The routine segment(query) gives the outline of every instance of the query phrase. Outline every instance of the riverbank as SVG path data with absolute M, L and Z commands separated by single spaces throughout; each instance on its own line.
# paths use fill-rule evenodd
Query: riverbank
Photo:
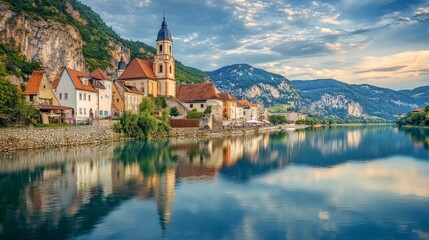
M 21 128 L 6 128 L 0 129 L 0 152 L 10 152 L 31 149 L 51 148 L 71 146 L 98 144 L 108 142 L 130 140 L 121 134 L 115 132 L 111 126 L 102 125 L 80 126 L 72 126 L 68 125 L 63 127 L 49 127 L 37 128 L 33 127 Z M 249 128 L 223 129 L 218 131 L 202 130 L 195 128 L 174 128 L 166 135 L 155 136 L 154 139 L 165 138 L 189 138 L 212 137 L 216 137 L 240 135 L 276 131 L 284 129 L 301 129 L 309 127 L 305 125 L 281 125 L 279 126 Z

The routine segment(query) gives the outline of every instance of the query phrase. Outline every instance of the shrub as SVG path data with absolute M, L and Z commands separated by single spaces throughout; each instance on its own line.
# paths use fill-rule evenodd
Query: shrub
M 275 125 L 287 123 L 287 118 L 285 116 L 281 115 L 270 115 L 269 117 L 269 121 L 273 124 Z
M 194 110 L 189 111 L 186 116 L 187 119 L 198 119 L 202 118 L 202 117 L 204 114 L 200 112 L 197 111 L 197 109 L 192 109 Z

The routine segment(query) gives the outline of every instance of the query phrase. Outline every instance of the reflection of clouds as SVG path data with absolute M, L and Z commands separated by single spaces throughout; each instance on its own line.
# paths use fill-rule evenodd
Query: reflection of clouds
M 344 153 L 352 149 L 357 149 L 360 145 L 362 141 L 362 134 L 364 134 L 363 129 L 357 129 L 353 130 L 349 130 L 343 135 L 338 136 L 334 138 L 334 136 L 325 135 L 317 136 L 312 138 L 310 143 L 313 148 L 319 149 L 321 153 L 325 156 L 333 154 L 337 154 Z
M 270 175 L 265 178 L 258 180 L 266 184 L 286 187 L 333 191 L 334 201 L 342 201 L 341 197 L 344 197 L 353 192 L 366 191 L 389 192 L 394 194 L 403 195 L 412 195 L 420 197 L 429 197 L 429 175 L 426 174 L 429 172 L 429 164 L 415 160 L 395 157 L 384 160 L 374 161 L 361 164 L 355 163 L 348 163 L 331 168 L 321 168 L 291 167 L 285 172 Z

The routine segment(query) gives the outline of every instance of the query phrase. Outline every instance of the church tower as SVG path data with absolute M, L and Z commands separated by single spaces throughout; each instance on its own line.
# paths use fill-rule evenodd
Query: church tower
M 158 83 L 158 95 L 168 97 L 175 97 L 176 95 L 175 64 L 173 54 L 173 40 L 170 32 L 167 27 L 167 23 L 164 16 L 161 28 L 158 33 L 158 36 L 156 41 L 157 53 L 154 58 L 153 66 L 153 70 L 156 76 Z
M 125 70 L 127 66 L 127 65 L 124 60 L 123 57 L 122 55 L 118 64 L 118 69 L 117 67 L 115 79 L 118 79 L 122 74 Z

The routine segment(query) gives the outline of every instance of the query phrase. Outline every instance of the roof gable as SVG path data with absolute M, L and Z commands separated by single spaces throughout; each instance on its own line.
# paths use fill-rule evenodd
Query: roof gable
M 119 78 L 121 80 L 134 79 L 143 78 L 156 79 L 155 73 L 153 71 L 153 60 L 149 59 L 145 60 L 138 58 L 134 58 L 124 71 Z
M 221 99 L 219 95 L 219 92 L 213 84 L 214 83 L 203 83 L 199 84 L 189 84 L 178 86 L 176 96 L 177 94 L 177 99 L 181 101 L 197 101 L 213 99 Z
M 91 76 L 91 78 L 99 80 L 110 80 L 110 79 L 104 71 L 99 68 L 96 69 L 92 72 L 90 76 Z
M 33 71 L 33 72 L 26 86 L 26 89 L 23 94 L 26 95 L 37 95 L 39 92 L 40 85 L 42 81 L 45 71 Z
M 88 91 L 97 92 L 97 90 L 93 88 L 86 73 L 76 70 L 68 68 L 66 68 L 66 70 L 68 73 L 76 89 L 81 90 Z M 84 85 L 81 81 L 80 78 L 87 78 L 88 80 L 88 85 Z

